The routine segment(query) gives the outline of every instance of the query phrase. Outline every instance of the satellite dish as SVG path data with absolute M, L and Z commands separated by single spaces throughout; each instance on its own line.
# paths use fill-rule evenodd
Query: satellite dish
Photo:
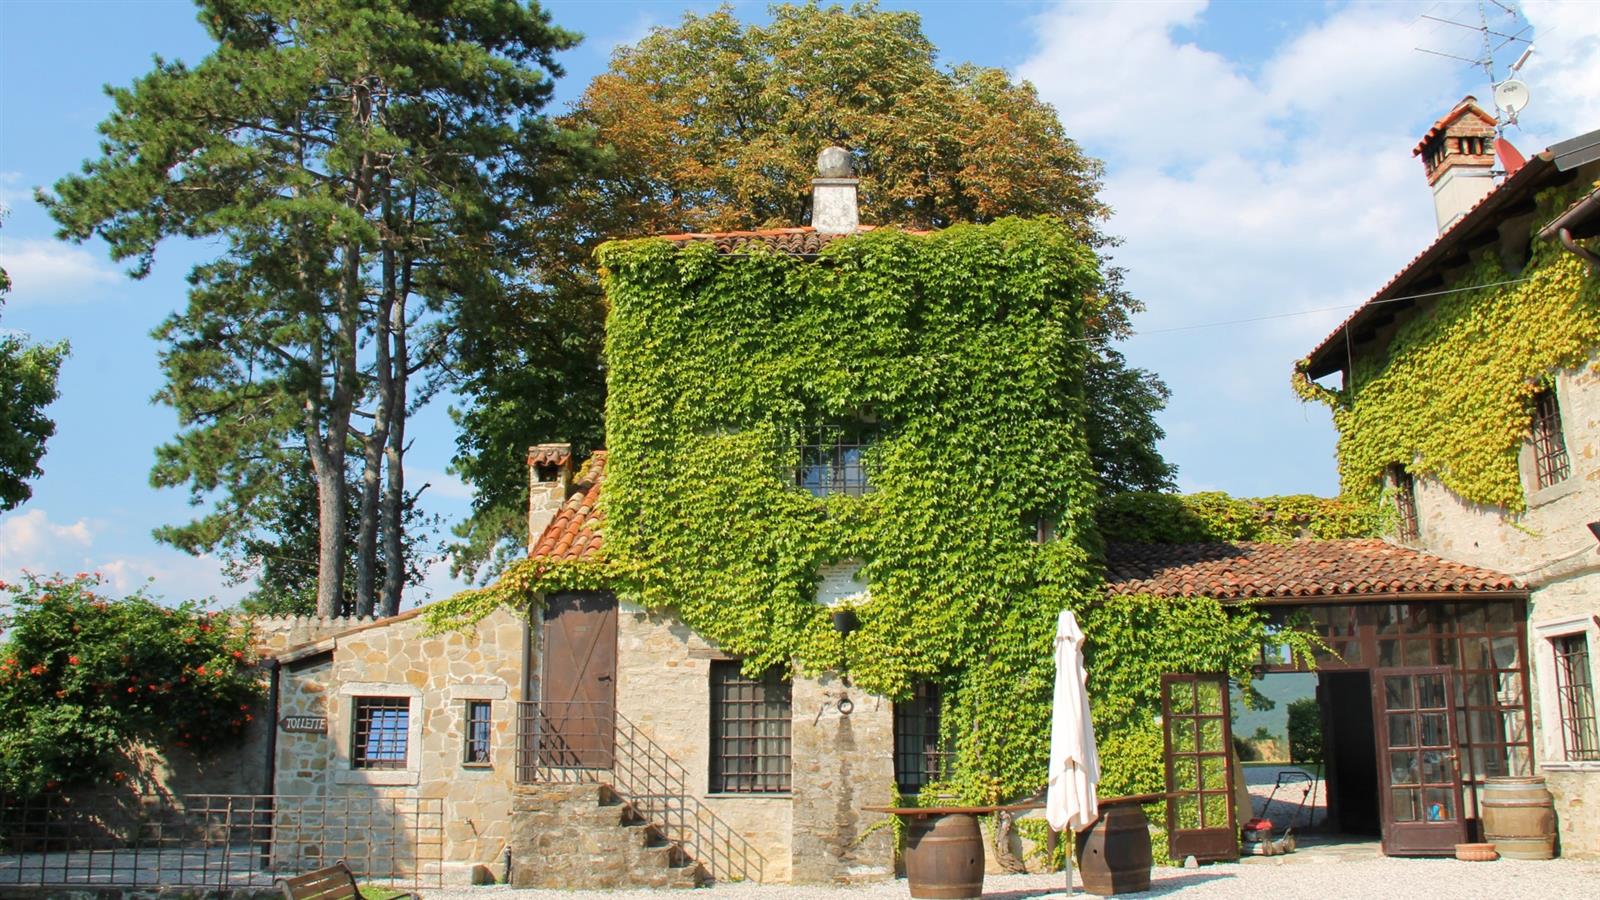
M 1505 112 L 1510 122 L 1515 123 L 1519 112 L 1527 106 L 1531 98 L 1530 92 L 1526 84 L 1518 80 L 1508 79 L 1495 86 L 1494 91 L 1494 99 L 1496 106 Z

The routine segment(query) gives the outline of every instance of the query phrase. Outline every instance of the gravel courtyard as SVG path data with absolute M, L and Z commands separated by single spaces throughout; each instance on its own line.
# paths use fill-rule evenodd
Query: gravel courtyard
M 1375 858 L 1356 861 L 1307 855 L 1294 862 L 1295 856 L 1191 869 L 1155 869 L 1151 892 L 1128 896 L 1155 897 L 1338 900 L 1378 900 L 1397 897 L 1406 900 L 1488 898 L 1495 900 L 1559 900 L 1600 897 L 1600 861 L 1557 860 L 1545 862 L 1502 860 L 1492 863 L 1467 863 L 1454 860 Z M 519 890 L 499 887 L 423 891 L 424 900 L 659 900 L 670 896 L 700 900 L 814 900 L 899 900 L 910 897 L 904 881 L 855 887 L 815 886 L 800 887 L 723 885 L 692 892 Z M 985 899 L 1066 898 L 1061 875 L 990 876 L 986 880 Z

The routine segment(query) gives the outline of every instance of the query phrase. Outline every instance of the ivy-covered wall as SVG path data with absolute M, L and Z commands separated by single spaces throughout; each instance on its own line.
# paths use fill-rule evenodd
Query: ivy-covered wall
M 885 229 L 834 242 L 814 261 L 752 247 L 739 254 L 651 239 L 610 243 L 599 250 L 611 309 L 607 324 L 609 382 L 604 561 L 548 567 L 538 560 L 514 566 L 495 588 L 439 604 L 435 623 L 466 622 L 501 603 L 526 604 L 548 589 L 606 586 L 645 608 L 668 610 L 754 671 L 777 665 L 804 675 L 845 668 L 859 688 L 899 699 L 920 679 L 945 687 L 942 729 L 959 751 L 952 789 L 966 802 L 1022 796 L 1044 787 L 1056 615 L 1073 608 L 1088 634 L 1091 703 L 1103 749 L 1105 795 L 1161 789 L 1161 740 L 1154 720 L 1162 671 L 1225 671 L 1245 681 L 1264 633 L 1260 614 L 1206 600 L 1106 597 L 1099 558 L 1098 493 L 1084 433 L 1083 322 L 1096 313 L 1097 259 L 1051 220 L 1007 220 L 919 236 Z M 814 425 L 866 423 L 880 435 L 867 453 L 873 490 L 863 495 L 816 497 L 795 483 L 803 445 Z M 847 650 L 815 596 L 820 567 L 855 560 L 870 595 Z M 1055 540 L 1038 543 L 1034 523 L 1041 516 L 1054 523 Z
M 1600 343 L 1600 283 L 1579 260 L 1556 243 L 1532 238 L 1528 263 L 1520 272 L 1508 272 L 1494 245 L 1476 252 L 1470 268 L 1448 287 L 1482 287 L 1448 294 L 1400 324 L 1384 353 L 1357 355 L 1347 390 L 1331 391 L 1309 380 L 1301 367 L 1293 381 L 1300 396 L 1329 404 L 1339 433 L 1338 461 L 1345 496 L 1373 501 L 1382 493 L 1384 468 L 1393 463 L 1405 464 L 1413 475 L 1434 477 L 1463 500 L 1516 512 L 1526 504 L 1518 468 L 1518 453 L 1529 432 L 1533 397 L 1556 370 L 1584 364 Z M 1533 232 L 1590 188 L 1577 186 L 1541 192 Z
M 1185 494 L 1129 492 L 1102 496 L 1096 521 L 1106 542 L 1175 544 L 1226 541 L 1254 541 L 1280 543 L 1306 538 L 1335 539 L 1375 537 L 1383 531 L 1386 513 L 1370 502 L 1308 495 L 1289 495 L 1239 499 L 1221 492 Z

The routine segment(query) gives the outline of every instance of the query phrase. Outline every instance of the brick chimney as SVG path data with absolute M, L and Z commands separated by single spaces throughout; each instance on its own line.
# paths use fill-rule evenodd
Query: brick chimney
M 857 201 L 858 180 L 854 174 L 849 152 L 842 147 L 830 146 L 819 152 L 817 168 L 818 177 L 813 180 L 813 198 L 811 223 L 816 232 L 823 234 L 850 234 L 858 230 L 859 220 Z
M 527 456 L 529 476 L 528 545 L 530 553 L 542 533 L 554 518 L 566 499 L 571 488 L 573 472 L 571 443 L 547 443 L 530 447 Z
M 1433 192 L 1438 228 L 1441 234 L 1496 187 L 1493 180 L 1496 120 L 1478 106 L 1474 97 L 1469 95 L 1432 126 L 1412 152 L 1422 159 Z

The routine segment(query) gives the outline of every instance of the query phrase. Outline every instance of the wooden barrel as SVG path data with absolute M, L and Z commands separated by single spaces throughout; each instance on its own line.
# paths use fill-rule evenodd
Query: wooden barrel
M 1546 860 L 1554 857 L 1556 830 L 1553 802 L 1542 776 L 1523 777 L 1491 777 L 1486 779 L 1481 794 L 1481 814 L 1485 841 L 1494 844 L 1497 852 L 1504 857 L 1518 859 Z
M 1083 887 L 1088 893 L 1104 895 L 1149 891 L 1151 881 L 1152 851 L 1147 816 L 1138 804 L 1119 804 L 1102 808 L 1098 819 L 1077 836 L 1078 863 Z
M 984 876 L 984 856 L 983 841 L 976 816 L 971 814 L 907 816 L 905 866 L 910 896 L 919 900 L 962 900 L 982 897 Z

